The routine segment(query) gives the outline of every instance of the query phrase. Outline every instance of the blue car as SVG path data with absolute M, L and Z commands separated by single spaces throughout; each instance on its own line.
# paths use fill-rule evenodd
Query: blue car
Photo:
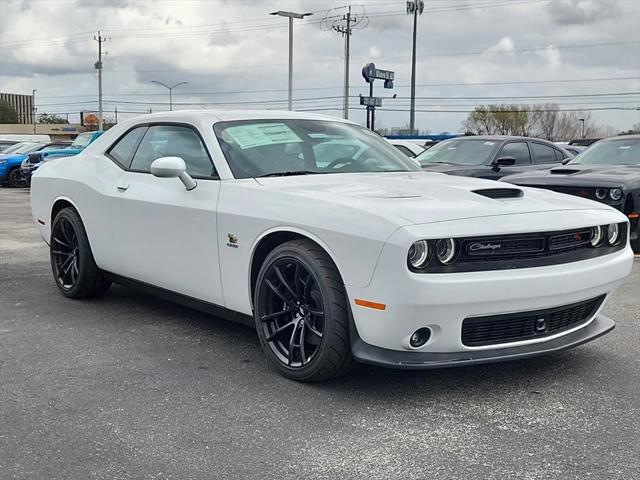
M 73 143 L 66 148 L 58 149 L 46 149 L 30 153 L 21 163 L 21 173 L 27 185 L 29 185 L 34 172 L 42 163 L 55 158 L 65 157 L 77 155 L 83 151 L 86 147 L 102 135 L 104 131 L 96 131 L 83 133 L 77 136 Z
M 2 154 L 0 154 L 0 185 L 14 187 L 23 187 L 28 184 L 22 174 L 21 167 L 22 162 L 27 158 L 30 153 L 36 152 L 47 149 L 54 150 L 59 149 L 63 149 L 69 146 L 69 142 L 36 143 L 26 142 L 11 146 Z

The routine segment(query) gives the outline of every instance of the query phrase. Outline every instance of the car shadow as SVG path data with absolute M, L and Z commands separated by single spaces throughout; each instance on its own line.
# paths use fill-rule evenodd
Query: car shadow
M 405 400 L 414 397 L 446 395 L 474 395 L 495 394 L 500 391 L 514 393 L 540 394 L 554 384 L 562 383 L 564 378 L 589 375 L 593 363 L 606 360 L 598 350 L 582 347 L 567 351 L 528 359 L 479 365 L 425 370 L 399 370 L 359 364 L 345 377 L 322 383 L 300 384 L 301 393 L 328 395 L 340 394 L 365 400 L 399 396 Z M 203 349 L 216 344 L 218 353 L 238 363 L 253 364 L 252 373 L 261 377 L 270 376 L 276 384 L 296 383 L 281 377 L 269 367 L 259 344 L 255 331 L 245 326 L 161 299 L 129 287 L 114 286 L 106 297 L 90 301 L 129 313 L 127 321 L 168 325 L 179 328 L 181 333 L 204 339 Z

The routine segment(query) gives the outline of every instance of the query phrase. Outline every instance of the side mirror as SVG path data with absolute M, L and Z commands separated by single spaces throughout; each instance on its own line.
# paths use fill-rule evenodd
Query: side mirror
M 186 172 L 186 165 L 183 159 L 179 157 L 161 157 L 152 162 L 150 169 L 152 175 L 159 178 L 179 178 L 182 182 L 187 190 L 188 191 L 192 190 L 197 186 L 197 182 Z
M 573 158 L 567 158 L 562 161 L 562 165 L 565 165 L 569 163 Z
M 511 166 L 515 165 L 517 160 L 513 157 L 499 157 L 493 162 L 492 166 L 492 170 L 496 171 L 500 171 L 500 167 Z

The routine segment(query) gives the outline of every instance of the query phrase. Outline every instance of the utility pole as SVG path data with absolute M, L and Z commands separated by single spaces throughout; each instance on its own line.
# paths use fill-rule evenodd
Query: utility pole
M 321 23 L 321 28 L 325 30 L 332 30 L 342 35 L 345 39 L 344 78 L 343 101 L 343 118 L 348 119 L 349 114 L 350 58 L 350 38 L 354 29 L 362 29 L 368 25 L 368 19 L 365 14 L 365 10 L 363 5 L 358 6 L 361 11 L 356 15 L 352 14 L 352 5 L 344 7 L 339 7 L 328 11 Z M 346 12 L 341 14 L 346 9 Z
M 32 115 L 33 129 L 33 133 L 36 134 L 36 125 L 37 124 L 36 115 L 35 92 L 36 94 L 37 90 L 38 89 L 33 89 L 32 92 Z
M 169 90 L 169 110 L 172 111 L 172 90 L 177 87 L 183 85 L 188 84 L 188 82 L 180 82 L 170 86 L 162 82 L 154 80 L 150 82 L 153 83 L 163 86 Z
M 424 10 L 424 0 L 407 0 L 407 13 L 413 15 L 413 39 L 412 60 L 410 106 L 410 127 L 411 135 L 415 134 L 415 95 L 416 73 L 416 53 L 417 31 L 417 17 L 422 14 Z
M 293 18 L 302 19 L 307 16 L 313 15 L 313 13 L 299 13 L 284 11 L 278 11 L 276 12 L 271 12 L 270 15 L 274 15 L 286 17 L 289 19 L 289 62 L 288 69 L 289 67 L 288 78 L 288 110 L 293 111 L 293 93 L 292 95 L 293 87 Z
M 585 137 L 585 120 L 584 118 L 580 118 L 579 120 L 581 123 L 581 138 L 584 139 Z
M 102 83 L 102 71 L 103 67 L 102 56 L 102 45 L 106 40 L 103 36 L 102 38 L 100 31 L 98 31 L 98 35 L 93 37 L 98 43 L 98 61 L 94 64 L 94 68 L 98 71 L 98 128 L 101 132 L 103 129 L 103 106 Z
M 115 123 L 116 125 L 118 122 L 118 116 L 117 105 L 114 109 Z

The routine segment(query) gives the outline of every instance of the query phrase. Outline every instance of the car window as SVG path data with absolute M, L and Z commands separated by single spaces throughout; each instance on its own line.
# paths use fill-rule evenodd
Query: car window
M 523 142 L 510 142 L 504 145 L 500 151 L 497 158 L 504 157 L 513 157 L 516 161 L 515 165 L 522 166 L 531 164 L 531 157 L 529 149 L 526 142 L 522 141 Z
M 89 132 L 78 135 L 72 144 L 70 148 L 78 148 L 83 149 L 90 144 L 94 134 L 93 132 Z
M 150 172 L 151 163 L 158 158 L 172 156 L 182 158 L 186 165 L 188 173 L 195 177 L 210 177 L 216 175 L 212 162 L 199 136 L 193 128 L 173 125 L 156 125 L 149 127 L 140 144 L 133 158 L 130 169 L 140 172 Z
M 482 165 L 487 163 L 489 159 L 499 146 L 499 141 L 495 140 L 465 138 L 443 141 L 415 157 L 423 167 L 432 164 L 437 164 Z
M 249 178 L 270 175 L 312 173 L 321 174 L 362 172 L 416 171 L 418 167 L 405 156 L 377 134 L 358 126 L 343 122 L 323 120 L 293 119 L 260 120 L 219 122 L 214 125 L 214 131 L 227 161 L 236 178 Z
M 552 147 L 538 143 L 534 142 L 531 144 L 534 156 L 534 162 L 537 164 L 543 164 L 556 163 L 559 161 L 556 156 L 556 150 Z
M 394 146 L 399 150 L 406 155 L 411 158 L 413 158 L 416 156 L 415 155 L 410 149 L 403 145 L 401 145 L 395 144 Z
M 636 137 L 626 138 L 623 136 L 610 140 L 598 142 L 591 146 L 570 162 L 570 164 L 590 164 L 613 165 L 640 165 L 640 140 Z
M 128 168 L 138 145 L 147 128 L 146 126 L 141 126 L 130 131 L 123 137 L 118 140 L 107 152 L 108 155 L 124 168 Z

